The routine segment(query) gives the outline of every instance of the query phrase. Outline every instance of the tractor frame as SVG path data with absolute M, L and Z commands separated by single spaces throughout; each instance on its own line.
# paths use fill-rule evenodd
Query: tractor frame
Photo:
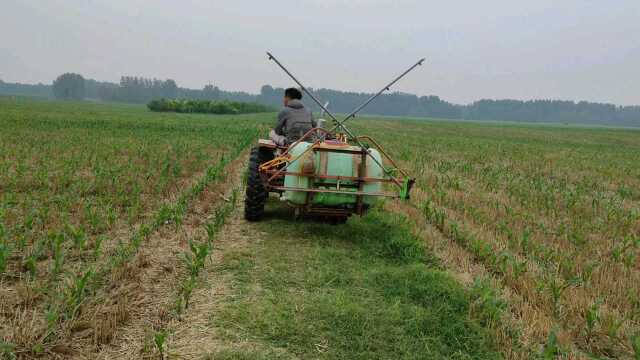
M 410 191 L 416 180 L 399 167 L 375 139 L 368 136 L 357 136 L 345 126 L 345 122 L 352 118 L 367 105 L 415 68 L 423 63 L 424 59 L 420 60 L 347 115 L 344 119 L 339 120 L 292 74 L 270 53 L 267 53 L 269 60 L 273 60 L 333 121 L 334 126 L 328 130 L 323 127 L 317 127 L 310 130 L 299 139 L 287 146 L 279 146 L 270 140 L 262 139 L 252 148 L 249 163 L 245 201 L 245 218 L 250 221 L 260 220 L 264 214 L 265 205 L 270 193 L 276 193 L 282 198 L 286 193 L 305 194 L 305 201 L 286 202 L 295 208 L 296 215 L 310 215 L 323 217 L 337 223 L 345 222 L 352 214 L 363 215 L 369 207 L 371 197 L 384 197 L 408 199 Z M 329 173 L 324 163 L 324 171 L 290 170 L 291 165 L 302 160 L 309 152 L 313 153 L 313 162 L 317 152 L 347 155 L 353 158 L 351 175 L 337 175 Z M 329 201 L 330 207 L 313 198 L 322 196 L 327 197 L 335 196 L 351 200 L 343 204 Z M 310 181 L 304 186 L 293 186 L 285 184 L 287 177 L 298 177 Z M 369 176 L 367 164 L 381 170 L 380 176 Z M 365 189 L 370 183 L 381 183 L 380 191 L 372 192 Z M 304 142 L 302 153 L 297 154 L 291 149 Z M 385 191 L 392 187 L 396 192 Z

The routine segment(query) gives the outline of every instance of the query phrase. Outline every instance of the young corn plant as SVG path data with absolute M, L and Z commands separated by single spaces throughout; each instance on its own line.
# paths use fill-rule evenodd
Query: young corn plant
M 76 275 L 68 279 L 68 283 L 63 293 L 64 299 L 65 311 L 67 318 L 73 318 L 76 314 L 86 295 L 88 285 L 95 273 L 94 273 L 93 269 L 88 269 L 82 274 Z
M 197 278 L 190 275 L 187 280 L 183 281 L 180 288 L 179 295 L 176 301 L 176 312 L 179 313 L 188 308 L 191 295 L 196 286 Z
M 215 224 L 213 223 L 209 223 L 209 222 L 205 224 L 205 228 L 207 235 L 207 243 L 209 247 L 212 247 L 215 236 L 217 232 L 217 228 Z
M 190 276 L 196 278 L 199 274 L 199 272 L 204 265 L 207 257 L 211 249 L 207 243 L 197 244 L 193 241 L 189 241 L 189 244 L 191 252 L 184 252 L 184 258 L 187 268 L 189 271 Z
M 585 317 L 586 322 L 585 325 L 585 331 L 587 339 L 591 339 L 594 333 L 595 329 L 598 324 L 600 320 L 600 307 L 602 303 L 602 300 L 598 300 L 593 304 L 586 310 Z
M 95 238 L 95 239 L 93 251 L 93 256 L 96 260 L 100 257 L 101 251 L 101 247 L 103 242 L 105 238 L 103 235 L 100 235 Z
M 531 249 L 531 243 L 530 238 L 531 232 L 527 229 L 525 229 L 522 234 L 522 236 L 520 240 L 520 249 L 522 254 L 529 254 Z
M 579 274 L 581 281 L 583 285 L 587 285 L 590 284 L 593 273 L 596 268 L 600 265 L 598 262 L 594 261 L 590 261 L 584 266 L 583 270 Z
M 571 285 L 560 280 L 553 274 L 549 273 L 546 283 L 546 287 L 548 291 L 551 298 L 552 304 L 552 309 L 554 318 L 559 319 L 561 314 L 561 307 L 562 295 L 566 289 Z
M 98 211 L 95 207 L 88 203 L 85 205 L 84 214 L 87 221 L 91 226 L 91 231 L 95 234 L 99 232 L 99 228 L 101 224 L 101 220 Z
M 160 359 L 165 359 L 166 343 L 167 336 L 168 334 L 166 330 L 162 330 L 157 332 L 156 332 L 153 337 L 154 343 L 155 346 L 157 351 L 160 356 Z
M 109 205 L 108 206 L 106 210 L 106 213 L 108 228 L 112 228 L 114 225 L 116 221 L 117 217 L 117 213 L 113 206 Z
M 59 233 L 52 235 L 52 243 L 53 263 L 52 274 L 55 278 L 62 270 L 64 263 L 65 254 L 64 250 L 63 245 L 65 241 L 65 237 L 63 233 Z
M 601 328 L 605 329 L 607 334 L 612 342 L 620 342 L 620 331 L 625 322 L 625 319 L 616 318 L 616 317 L 609 314 L 603 316 L 599 321 Z
M 156 227 L 164 225 L 169 223 L 174 216 L 173 211 L 173 210 L 169 204 L 163 204 L 161 208 L 157 211 L 155 219 L 155 224 L 154 224 Z
M 52 306 L 50 306 L 45 312 L 45 318 L 47 326 L 47 334 L 51 334 L 56 331 L 55 330 L 59 320 L 60 320 L 60 314 L 58 309 Z
M 70 224 L 67 224 L 66 229 L 67 234 L 70 236 L 73 242 L 74 246 L 77 250 L 84 250 L 87 240 L 86 232 L 84 230 L 82 226 L 77 227 L 77 228 Z

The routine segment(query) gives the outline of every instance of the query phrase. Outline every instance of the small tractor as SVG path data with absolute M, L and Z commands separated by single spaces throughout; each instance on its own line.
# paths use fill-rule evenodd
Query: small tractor
M 271 54 L 267 53 L 269 59 L 275 62 L 333 121 L 333 126 L 328 129 L 325 120 L 319 118 L 317 127 L 310 130 L 298 140 L 286 146 L 279 146 L 271 140 L 260 139 L 257 146 L 252 148 L 249 161 L 245 201 L 245 220 L 258 221 L 263 217 L 269 193 L 277 193 L 282 201 L 293 207 L 297 217 L 308 215 L 323 218 L 335 224 L 346 222 L 352 214 L 363 215 L 375 202 L 380 197 L 408 199 L 415 180 L 397 166 L 395 162 L 374 139 L 368 136 L 357 136 L 345 126 L 345 122 L 353 117 L 371 102 L 412 70 L 423 63 L 424 59 L 420 60 L 341 120 L 337 119 L 322 103 Z

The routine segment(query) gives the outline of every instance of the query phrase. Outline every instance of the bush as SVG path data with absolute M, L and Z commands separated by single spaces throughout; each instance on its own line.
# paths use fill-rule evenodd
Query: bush
M 177 99 L 161 99 L 153 100 L 147 104 L 150 111 L 165 112 L 193 113 L 228 114 L 240 114 L 255 113 L 272 112 L 276 110 L 271 107 L 256 103 L 237 102 L 224 100 L 220 101 Z

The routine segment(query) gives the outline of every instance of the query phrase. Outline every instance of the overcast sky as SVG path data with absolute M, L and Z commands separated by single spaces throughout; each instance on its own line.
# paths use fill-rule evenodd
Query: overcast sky
M 62 72 L 78 72 L 89 78 L 117 82 L 122 74 L 175 79 L 180 86 L 198 89 L 211 82 L 226 90 L 241 90 L 257 93 L 261 85 L 288 86 L 292 83 L 265 57 L 265 51 L 270 50 L 308 86 L 372 92 L 421 57 L 427 57 L 426 64 L 397 85 L 394 90 L 426 95 L 434 94 L 457 103 L 466 103 L 482 98 L 549 98 L 632 104 L 640 104 L 640 0 L 547 0 L 525 1 L 503 0 L 466 1 L 384 0 L 256 0 L 252 1 L 156 0 L 0 0 L 0 79 L 8 82 L 49 83 Z

